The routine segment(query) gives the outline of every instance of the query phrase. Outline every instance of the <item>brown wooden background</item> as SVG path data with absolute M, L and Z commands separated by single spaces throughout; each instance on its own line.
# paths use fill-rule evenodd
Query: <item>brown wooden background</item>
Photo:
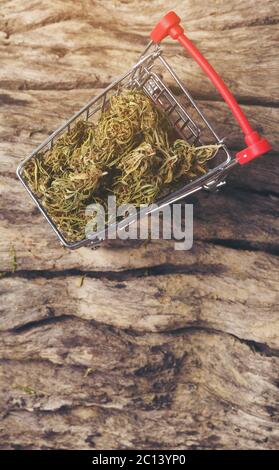
M 278 2 L 274 0 L 215 0 L 148 1 L 122 0 L 49 0 L 45 2 L 13 0 L 0 0 L 0 154 L 0 270 L 0 352 L 1 358 L 0 447 L 12 449 L 93 448 L 181 449 L 244 448 L 271 449 L 278 447 L 279 266 L 278 261 L 278 146 Z M 87 248 L 72 252 L 63 249 L 15 177 L 16 165 L 46 136 L 104 86 L 134 63 L 146 44 L 148 33 L 159 18 L 172 7 L 182 18 L 188 33 L 228 83 L 255 126 L 271 140 L 275 152 L 231 174 L 228 187 L 214 195 L 201 194 L 195 199 L 195 247 L 189 252 L 174 251 L 172 241 L 156 241 L 148 243 L 114 243 L 93 251 Z M 242 146 L 241 136 L 226 107 L 191 60 L 183 55 L 179 47 L 166 41 L 166 50 L 179 74 L 222 135 L 226 135 L 233 150 Z

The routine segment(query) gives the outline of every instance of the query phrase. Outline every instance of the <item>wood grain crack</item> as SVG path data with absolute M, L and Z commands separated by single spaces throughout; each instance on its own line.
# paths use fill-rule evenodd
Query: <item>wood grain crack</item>
M 36 330 L 47 326 L 56 325 L 61 323 L 74 321 L 78 324 L 89 324 L 96 328 L 105 331 L 109 326 L 111 334 L 121 334 L 127 337 L 140 338 L 158 336 L 158 332 L 145 332 L 141 330 L 120 328 L 112 327 L 105 323 L 98 322 L 93 320 L 85 320 L 73 315 L 62 315 L 60 316 L 47 318 L 27 323 L 19 327 L 14 328 L 2 334 L 3 335 L 10 333 L 14 335 L 18 335 L 23 334 L 29 331 Z M 253 353 L 268 357 L 279 357 L 279 349 L 270 347 L 268 344 L 242 337 L 224 330 L 213 328 L 198 322 L 194 322 L 193 325 L 189 325 L 175 329 L 168 329 L 160 331 L 160 335 L 165 336 L 170 336 L 197 335 L 200 333 L 205 333 L 211 335 L 224 335 L 233 338 L 237 341 L 248 346 Z M 41 361 L 41 357 L 37 360 Z
M 279 256 L 279 245 L 270 243 L 258 242 L 253 242 L 248 240 L 234 239 L 222 239 L 215 237 L 217 238 L 207 238 L 203 240 L 204 242 L 218 246 L 221 246 L 227 248 L 231 248 L 235 250 L 242 251 L 257 251 L 267 253 L 275 256 Z

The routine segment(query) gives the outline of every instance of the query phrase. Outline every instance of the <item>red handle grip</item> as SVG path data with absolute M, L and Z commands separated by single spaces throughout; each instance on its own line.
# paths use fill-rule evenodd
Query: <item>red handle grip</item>
M 160 42 L 169 35 L 174 39 L 179 41 L 180 43 L 195 60 L 206 74 L 219 92 L 228 105 L 239 124 L 244 134 L 245 142 L 247 147 L 236 154 L 236 158 L 240 164 L 244 164 L 265 153 L 272 149 L 266 138 L 260 136 L 257 132 L 253 130 L 248 120 L 232 94 L 224 82 L 221 78 L 192 42 L 188 39 L 184 33 L 184 30 L 180 24 L 181 19 L 175 14 L 177 13 L 171 11 L 161 19 L 151 33 L 152 40 L 156 43 Z

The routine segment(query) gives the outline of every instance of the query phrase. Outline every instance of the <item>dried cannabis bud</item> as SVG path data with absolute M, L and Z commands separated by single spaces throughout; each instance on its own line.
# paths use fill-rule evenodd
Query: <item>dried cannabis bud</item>
M 55 143 L 52 149 L 29 160 L 24 168 L 24 176 L 28 185 L 41 202 L 50 217 L 69 242 L 79 241 L 85 237 L 84 232 L 87 221 L 85 210 L 88 204 L 98 202 L 106 207 L 108 195 L 114 194 L 117 199 L 117 204 L 130 203 L 138 206 L 151 203 L 180 183 L 184 184 L 207 171 L 206 162 L 213 157 L 218 149 L 217 145 L 196 147 L 181 139 L 176 139 L 170 125 L 163 114 L 142 91 L 124 90 L 118 95 L 113 96 L 96 125 L 86 121 L 78 121 L 70 131 L 62 135 Z

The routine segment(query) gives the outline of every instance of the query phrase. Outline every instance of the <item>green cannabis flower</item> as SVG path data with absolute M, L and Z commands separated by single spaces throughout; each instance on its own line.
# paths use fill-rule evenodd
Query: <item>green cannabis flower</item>
M 130 203 L 138 207 L 142 204 L 150 204 L 163 195 L 182 185 L 207 172 L 206 163 L 216 154 L 219 145 L 212 145 L 196 147 L 182 139 L 178 139 L 162 110 L 158 109 L 142 91 L 126 89 L 120 93 L 112 96 L 96 124 L 81 120 L 75 123 L 71 129 L 58 138 L 51 149 L 41 153 L 28 161 L 24 169 L 24 177 L 31 190 L 38 198 L 48 214 L 68 242 L 78 241 L 85 237 L 85 227 L 88 221 L 88 217 L 85 212 L 87 205 L 97 202 L 106 207 L 108 195 L 115 195 L 117 204 Z

